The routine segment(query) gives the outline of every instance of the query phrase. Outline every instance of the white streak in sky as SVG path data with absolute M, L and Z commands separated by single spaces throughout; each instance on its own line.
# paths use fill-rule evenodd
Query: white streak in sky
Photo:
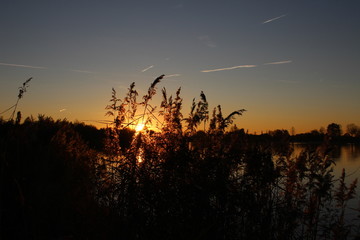
M 40 69 L 46 69 L 46 67 L 35 66 L 25 65 L 16 64 L 4 63 L 0 63 L 0 65 L 4 66 L 19 67 L 27 68 Z
M 267 20 L 262 23 L 263 24 L 264 24 L 277 20 L 286 16 L 286 14 L 280 16 Z
M 165 77 L 164 78 L 177 77 L 181 76 L 181 74 L 172 74 L 170 75 L 165 75 Z
M 93 74 L 94 72 L 89 71 L 85 70 L 72 70 L 70 71 L 81 73 Z
M 154 67 L 154 65 L 152 65 L 140 71 L 143 72 L 148 71 L 150 69 Z
M 62 108 L 64 109 L 60 109 L 59 112 L 63 112 L 67 110 L 68 109 Z
M 270 65 L 285 64 L 290 63 L 293 61 L 291 60 L 285 60 L 287 61 L 282 61 L 274 62 L 266 63 L 263 65 Z
M 213 72 L 220 71 L 231 70 L 239 68 L 252 68 L 257 66 L 255 65 L 239 65 L 241 66 L 236 66 L 224 68 L 217 69 L 207 70 L 202 70 L 201 72 L 207 73 L 208 72 Z

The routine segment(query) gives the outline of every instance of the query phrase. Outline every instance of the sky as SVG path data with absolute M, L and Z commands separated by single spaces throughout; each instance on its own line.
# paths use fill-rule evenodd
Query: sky
M 26 79 L 32 77 L 28 90 L 20 101 L 18 107 L 24 117 L 42 114 L 58 119 L 76 120 L 102 127 L 95 122 L 107 119 L 105 107 L 109 102 L 112 86 L 116 89 L 119 97 L 123 97 L 129 85 L 134 81 L 139 94 L 144 93 L 154 79 L 162 74 L 167 76 L 158 86 L 158 92 L 164 87 L 173 95 L 180 86 L 183 99 L 183 115 L 187 116 L 193 98 L 199 99 L 200 92 L 204 91 L 211 109 L 221 104 L 224 115 L 243 108 L 248 110 L 235 121 L 237 127 L 258 133 L 276 129 L 290 129 L 294 127 L 296 133 L 305 132 L 322 127 L 334 122 L 342 125 L 344 130 L 349 123 L 360 125 L 360 1 L 356 0 L 195 0 L 86 0 L 2 0 L 0 10 L 0 113 L 12 106 L 17 101 L 18 89 Z M 5 119 L 10 118 L 11 110 L 0 115 Z

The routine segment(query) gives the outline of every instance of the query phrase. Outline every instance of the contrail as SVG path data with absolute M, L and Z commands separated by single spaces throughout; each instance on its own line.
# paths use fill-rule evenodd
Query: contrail
M 141 72 L 144 72 L 154 67 L 154 65 L 152 65 L 142 70 Z
M 6 66 L 17 67 L 29 68 L 38 69 L 46 69 L 46 67 L 35 66 L 27 65 L 14 64 L 6 63 L 0 63 L 0 65 Z
M 264 24 L 277 20 L 286 16 L 286 14 L 280 16 L 267 20 L 262 23 L 263 24 Z
M 171 75 L 165 75 L 164 79 L 165 78 L 176 77 L 181 76 L 181 74 L 173 74 Z
M 78 70 L 74 69 L 70 71 L 81 73 L 93 74 L 94 72 L 89 71 L 85 70 Z
M 64 109 L 60 109 L 59 112 L 63 112 L 67 110 L 68 109 L 62 108 Z
M 231 70 L 239 68 L 252 68 L 257 66 L 255 65 L 239 65 L 241 66 L 236 66 L 224 68 L 217 69 L 207 70 L 202 70 L 201 72 L 207 73 L 208 72 L 213 72 L 220 71 Z
M 290 63 L 293 61 L 291 60 L 285 60 L 287 61 L 282 61 L 274 62 L 266 63 L 263 65 L 270 65 L 285 64 Z

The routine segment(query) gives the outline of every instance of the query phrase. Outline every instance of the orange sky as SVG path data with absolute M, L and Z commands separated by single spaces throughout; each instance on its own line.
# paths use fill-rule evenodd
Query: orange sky
M 135 81 L 139 92 L 144 93 L 155 78 L 163 74 L 168 76 L 159 85 L 159 90 L 165 86 L 173 95 L 178 87 L 182 87 L 182 95 L 184 99 L 183 114 L 187 116 L 192 99 L 204 91 L 208 99 L 211 109 L 219 104 L 223 107 L 224 114 L 243 108 L 249 110 L 236 120 L 237 127 L 258 133 L 276 129 L 290 129 L 294 127 L 297 133 L 318 129 L 334 122 L 342 125 L 344 130 L 349 123 L 360 125 L 359 101 L 360 27 L 360 4 L 357 0 L 347 2 L 322 0 L 318 1 L 307 0 L 298 2 L 281 0 L 257 2 L 201 0 L 197 1 L 117 1 L 111 2 L 87 1 L 83 3 L 76 1 L 67 1 L 60 4 L 49 1 L 40 3 L 21 0 L 5 2 L 0 9 L 2 36 L 0 40 L 0 113 L 15 103 L 19 87 L 28 77 L 33 77 L 28 91 L 18 105 L 24 116 L 43 114 L 57 118 L 92 122 L 106 119 L 104 115 L 113 86 L 122 97 L 128 86 Z M 7 120 L 10 114 L 6 112 L 1 116 Z

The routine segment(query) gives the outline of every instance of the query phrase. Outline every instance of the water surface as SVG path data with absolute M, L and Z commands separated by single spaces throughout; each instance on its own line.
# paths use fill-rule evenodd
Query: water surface
M 334 168 L 334 173 L 335 179 L 337 179 L 341 176 L 343 168 L 345 169 L 346 177 L 346 182 L 348 185 L 356 179 L 360 180 L 360 145 L 354 144 L 347 144 L 335 146 L 329 156 L 335 163 Z M 315 147 L 318 145 L 310 144 L 296 143 L 293 145 L 294 149 L 294 155 L 298 155 L 302 151 L 310 147 Z M 360 188 L 359 181 L 356 190 L 357 195 L 355 199 L 349 201 L 348 207 L 351 208 L 355 208 L 359 207 L 360 201 Z M 356 216 L 356 212 L 352 211 L 349 209 L 348 210 L 346 215 L 347 221 L 351 221 Z M 335 190 L 338 184 L 336 180 L 335 184 Z

